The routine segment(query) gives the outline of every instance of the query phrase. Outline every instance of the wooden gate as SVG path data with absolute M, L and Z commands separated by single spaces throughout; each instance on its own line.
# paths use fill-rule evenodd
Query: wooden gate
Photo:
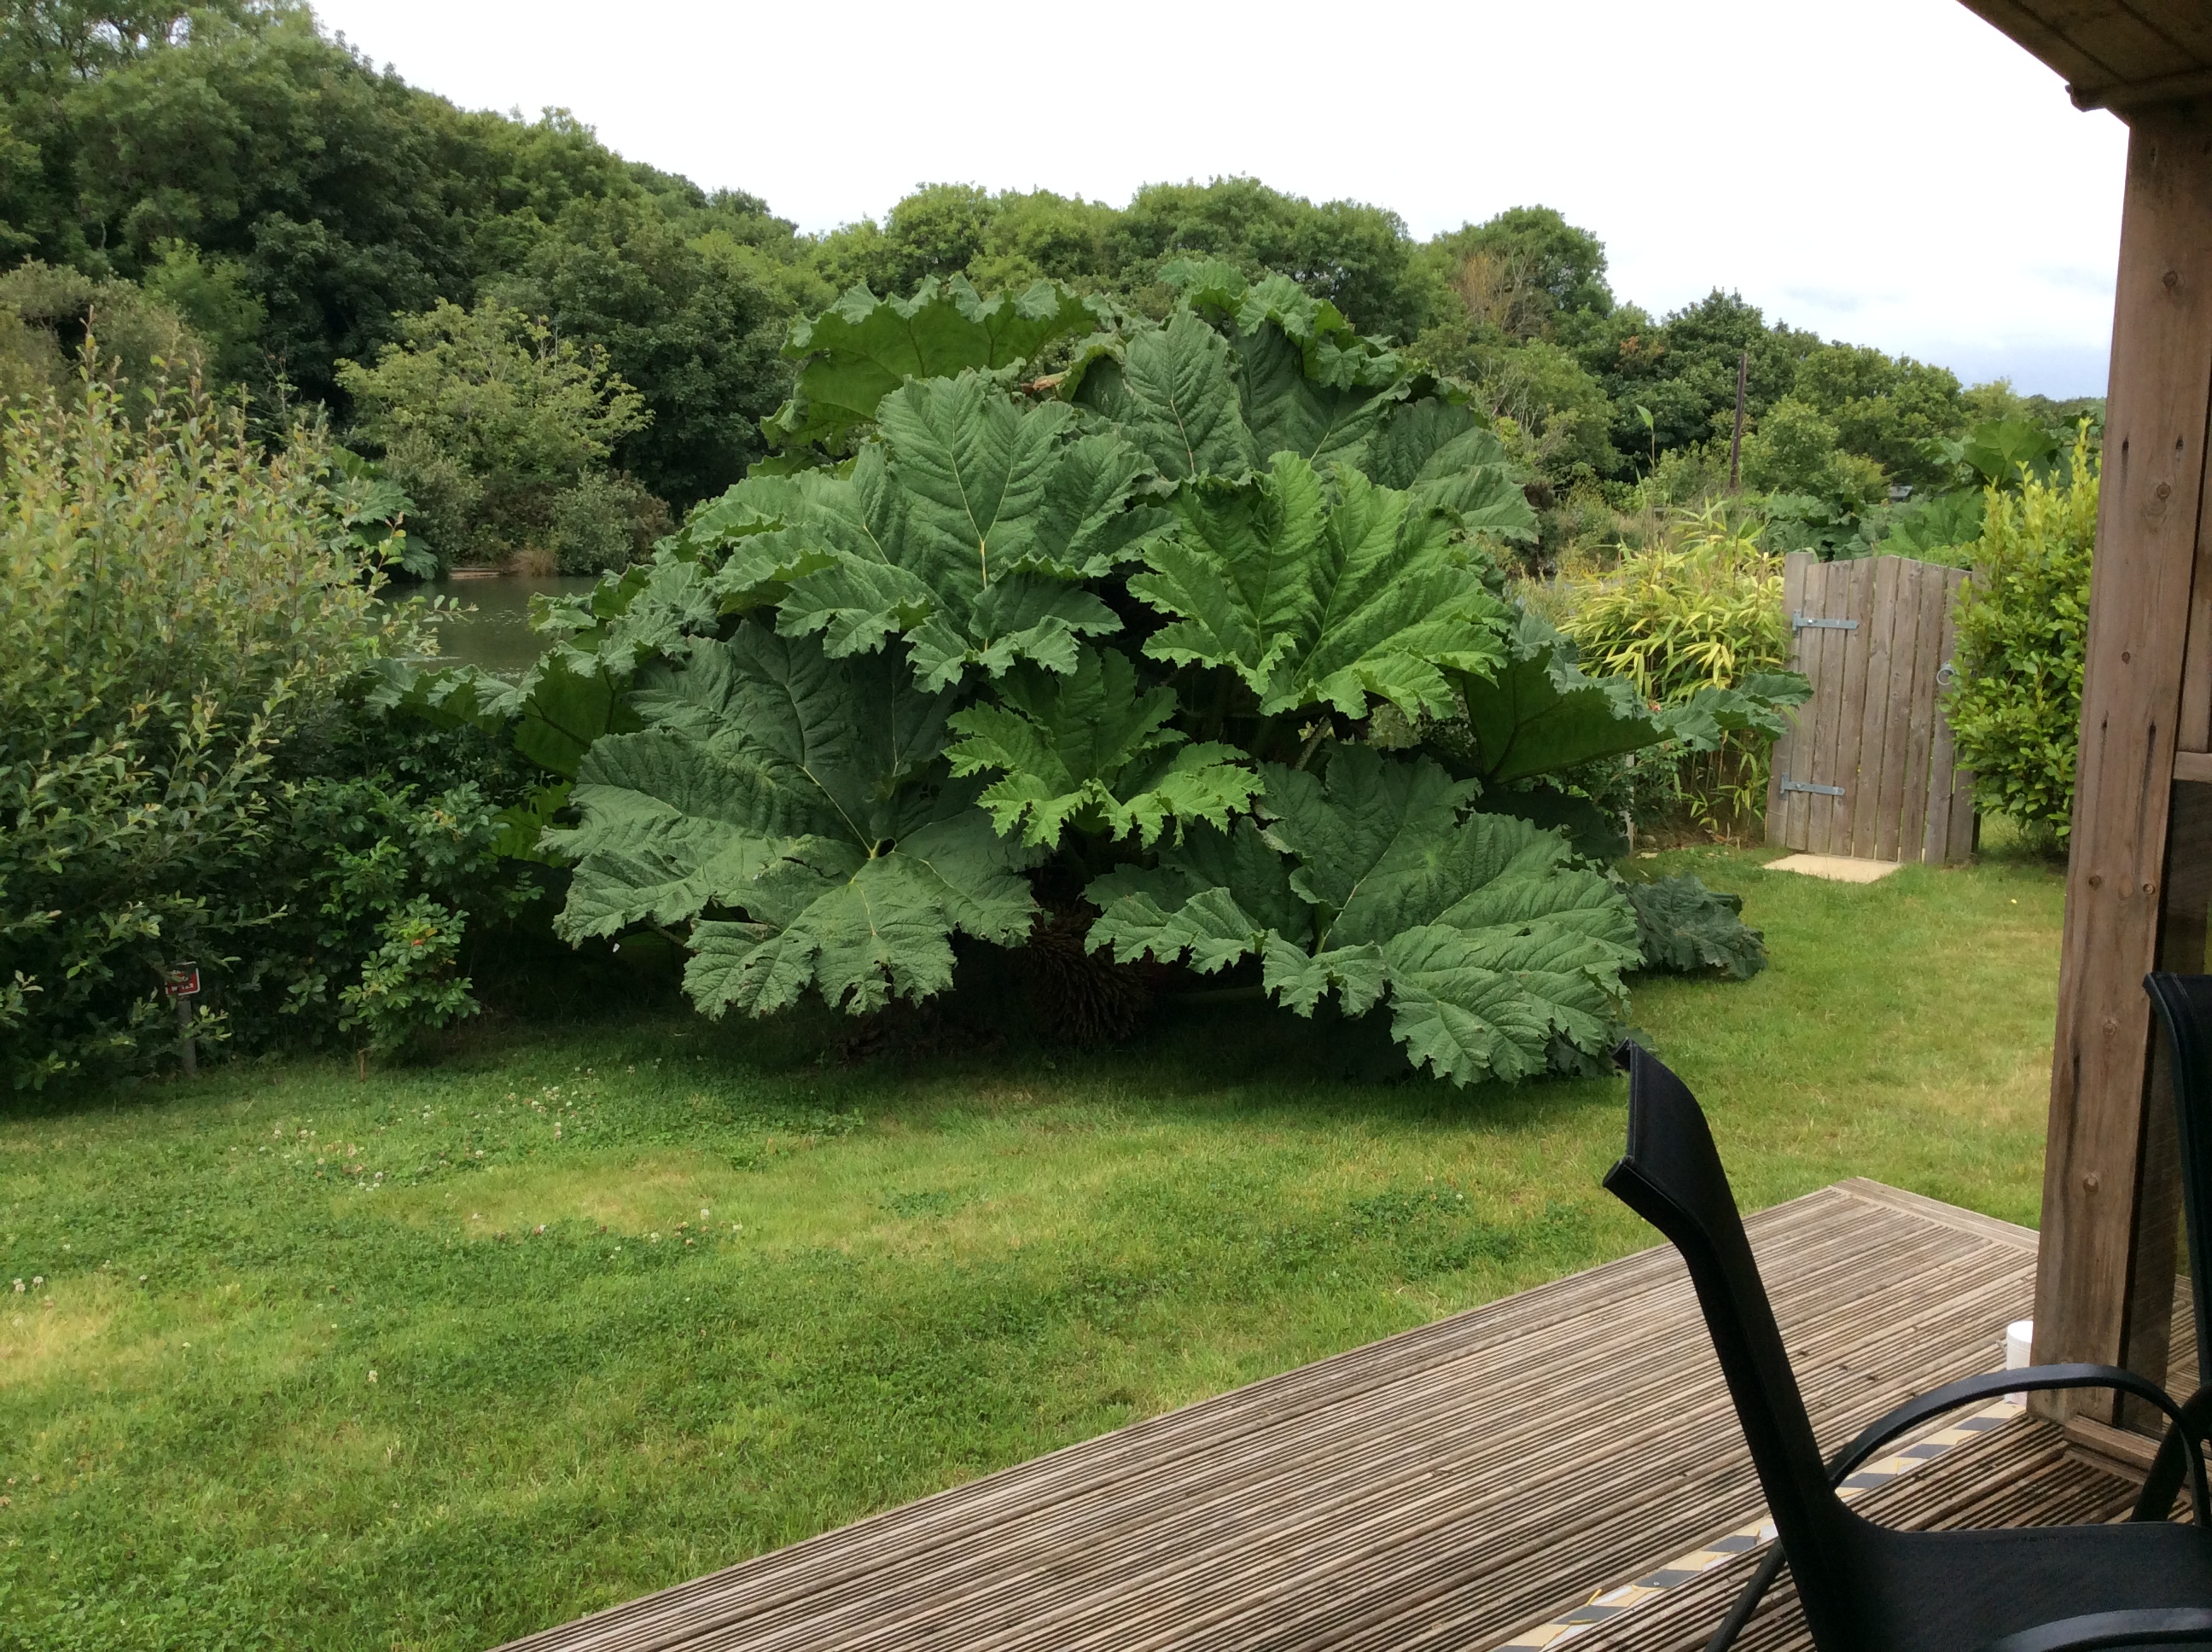
M 1885 860 L 1954 861 L 1966 859 L 1974 845 L 1973 776 L 1954 767 L 1952 737 L 1939 698 L 1952 677 L 1953 603 L 1965 571 L 1889 556 L 1827 563 L 1801 551 L 1785 558 L 1785 605 L 1793 630 L 1793 667 L 1811 679 L 1814 697 L 1797 711 L 1796 726 L 1774 745 L 1766 812 L 1768 842 L 1806 852 Z

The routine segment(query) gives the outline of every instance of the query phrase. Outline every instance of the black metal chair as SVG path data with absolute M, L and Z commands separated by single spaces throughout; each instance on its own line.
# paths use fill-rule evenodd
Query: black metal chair
M 2180 1407 L 2158 1386 L 2119 1368 L 2077 1364 L 1988 1373 L 1951 1383 L 1908 1402 L 1870 1426 L 1825 1467 L 1737 1209 L 1703 1114 L 1686 1086 L 1646 1050 L 1628 1043 L 1615 1056 L 1631 1075 L 1627 1150 L 1605 1179 L 1605 1187 L 1662 1231 L 1685 1260 L 1781 1541 L 1765 1577 L 1787 1557 L 1819 1652 L 2059 1652 L 2103 1647 L 2212 1645 L 2212 1533 L 2161 1521 L 2079 1527 L 1905 1532 L 1883 1528 L 1851 1512 L 1833 1488 L 1887 1442 L 1955 1408 L 2008 1392 L 2100 1386 L 2137 1395 L 2180 1423 Z M 2203 1458 L 2183 1424 L 2176 1455 L 2185 1465 L 2198 1509 L 2207 1507 Z M 1748 1589 L 1711 1644 L 1723 1647 L 1757 1604 L 1757 1590 Z
M 2182 1440 L 2202 1441 L 2212 1429 L 2212 976 L 2157 972 L 2146 976 L 2144 984 L 2168 1032 L 2182 1176 L 2185 1222 L 2189 1248 L 2200 1388 L 2183 1406 L 2184 1424 L 2168 1433 L 2137 1504 L 2137 1517 L 2164 1518 L 2179 1486 L 2185 1463 Z

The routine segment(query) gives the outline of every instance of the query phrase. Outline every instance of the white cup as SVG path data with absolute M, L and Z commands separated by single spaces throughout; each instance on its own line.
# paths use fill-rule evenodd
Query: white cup
M 2004 1350 L 2004 1369 L 2008 1370 L 2024 1369 L 2032 1364 L 2033 1323 L 2031 1319 L 2009 1322 L 2006 1327 Z M 2016 1404 L 2025 1404 L 2025 1393 L 2008 1394 L 2007 1398 Z

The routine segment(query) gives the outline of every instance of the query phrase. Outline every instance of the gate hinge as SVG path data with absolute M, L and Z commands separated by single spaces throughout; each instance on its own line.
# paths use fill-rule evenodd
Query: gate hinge
M 1800 610 L 1792 614 L 1793 630 L 1806 629 L 1829 629 L 1848 630 L 1858 629 L 1859 622 L 1856 620 L 1818 617 L 1809 616 Z
M 1846 794 L 1844 787 L 1795 780 L 1785 775 L 1780 778 L 1779 790 L 1782 793 L 1798 793 L 1840 798 Z

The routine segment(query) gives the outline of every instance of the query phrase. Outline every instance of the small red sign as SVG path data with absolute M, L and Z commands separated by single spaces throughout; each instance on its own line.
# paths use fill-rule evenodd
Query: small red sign
M 199 975 L 196 964 L 188 964 L 167 971 L 165 978 L 165 993 L 171 998 L 198 996 L 201 991 Z

